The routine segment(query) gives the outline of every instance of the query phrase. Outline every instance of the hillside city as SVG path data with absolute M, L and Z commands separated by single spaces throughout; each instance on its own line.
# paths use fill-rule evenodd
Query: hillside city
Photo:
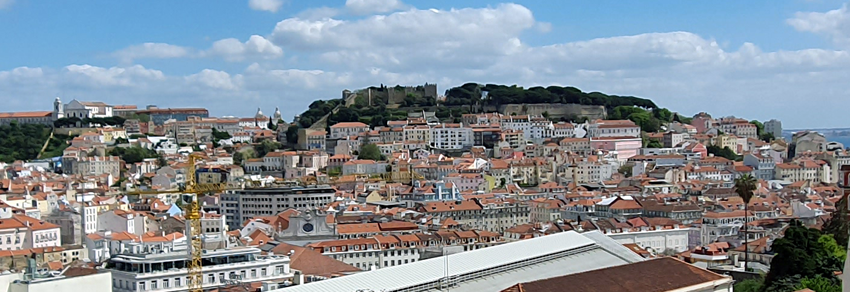
M 70 285 L 85 285 L 90 291 L 187 291 L 202 286 L 205 291 L 556 291 L 554 287 L 570 287 L 576 291 L 796 291 L 815 283 L 840 289 L 850 233 L 847 197 L 850 193 L 850 151 L 816 131 L 800 131 L 785 139 L 781 120 L 757 121 L 715 113 L 682 114 L 660 107 L 648 99 L 582 92 L 572 87 L 523 88 L 469 83 L 439 93 L 436 83 L 417 86 L 379 86 L 343 91 L 340 99 L 316 100 L 300 116 L 284 117 L 279 109 L 258 109 L 253 116 L 212 116 L 202 103 L 191 109 L 151 105 L 108 104 L 95 100 L 44 99 L 45 111 L 0 113 L 0 271 L 5 291 L 37 291 Z

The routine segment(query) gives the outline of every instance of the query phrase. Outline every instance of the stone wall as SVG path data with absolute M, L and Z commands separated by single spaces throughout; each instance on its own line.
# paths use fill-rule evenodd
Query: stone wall
M 596 119 L 603 119 L 607 116 L 607 112 L 604 106 L 572 104 L 508 104 L 506 105 L 502 105 L 498 110 L 500 113 L 509 115 L 515 113 L 519 115 L 523 115 L 527 114 L 532 115 L 541 115 L 545 112 L 547 112 L 551 118 L 571 117 L 572 116 L 579 117 L 584 116 L 591 120 Z
M 57 135 L 64 135 L 68 136 L 75 135 L 80 135 L 84 133 L 93 132 L 97 132 L 97 128 L 53 128 L 53 133 Z

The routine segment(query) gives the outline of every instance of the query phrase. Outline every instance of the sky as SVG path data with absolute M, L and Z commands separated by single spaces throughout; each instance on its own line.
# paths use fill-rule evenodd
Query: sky
M 688 116 L 699 112 L 761 120 L 780 119 L 786 128 L 850 127 L 846 114 L 850 101 L 850 6 L 847 0 L 659 1 L 616 0 L 491 2 L 487 1 L 338 0 L 334 1 L 256 0 L 208 1 L 128 1 L 100 0 L 66 1 L 0 0 L 0 112 L 50 110 L 54 98 L 159 107 L 207 107 L 214 116 L 253 116 L 259 107 L 268 115 L 278 106 L 286 120 L 304 111 L 313 100 L 339 98 L 342 90 L 378 85 L 438 83 L 438 92 L 468 82 L 491 83 L 527 86 L 567 85 L 590 91 L 650 98 L 661 106 Z

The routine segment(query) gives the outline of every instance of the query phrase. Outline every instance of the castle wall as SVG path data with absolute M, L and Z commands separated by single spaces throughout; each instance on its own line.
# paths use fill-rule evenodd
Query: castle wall
M 547 112 L 551 118 L 557 118 L 575 116 L 579 117 L 583 116 L 589 119 L 603 119 L 607 116 L 607 112 L 604 106 L 572 104 L 507 104 L 499 107 L 498 111 L 503 114 L 510 114 L 515 113 L 521 115 L 541 115 L 545 112 Z

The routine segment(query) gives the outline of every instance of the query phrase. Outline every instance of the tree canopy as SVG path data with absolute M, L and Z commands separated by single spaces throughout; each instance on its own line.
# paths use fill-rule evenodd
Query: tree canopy
M 599 105 L 604 106 L 610 110 L 620 106 L 635 106 L 647 109 L 653 109 L 658 107 L 651 100 L 629 96 L 618 96 L 595 92 L 586 93 L 574 87 L 549 86 L 544 88 L 539 86 L 526 89 L 515 85 L 510 86 L 493 84 L 466 83 L 458 87 L 451 88 L 446 91 L 446 105 L 473 105 L 482 104 L 496 106 L 507 104 L 530 103 L 557 103 L 591 105 Z
M 51 129 L 43 125 L 31 124 L 18 124 L 15 120 L 9 124 L 0 126 L 0 161 L 9 163 L 18 160 L 27 160 L 36 159 L 41 149 L 49 136 Z
M 712 145 L 707 147 L 706 146 L 708 154 L 712 154 L 718 157 L 723 157 L 730 160 L 736 160 L 738 159 L 738 155 L 731 149 L 729 147 L 725 147 L 721 148 L 718 146 Z
M 84 118 L 70 117 L 58 119 L 53 122 L 54 126 L 58 128 L 67 127 L 77 127 L 78 125 L 82 127 L 86 127 L 90 124 L 104 126 L 114 126 L 119 127 L 124 125 L 125 118 L 117 116 L 111 116 L 113 117 L 97 118 Z
M 661 130 L 661 126 L 673 121 L 674 115 L 672 112 L 665 108 L 657 108 L 647 111 L 646 109 L 634 106 L 618 106 L 609 112 L 608 119 L 617 120 L 622 120 L 627 119 L 632 121 L 641 128 L 642 131 L 647 132 L 657 132 Z
M 130 147 L 116 147 L 109 151 L 109 155 L 117 156 L 121 158 L 124 162 L 128 164 L 140 162 L 147 158 L 158 158 L 159 154 L 154 151 L 149 149 L 136 146 Z
M 385 156 L 381 153 L 379 148 L 374 144 L 368 143 L 364 145 L 363 144 L 360 150 L 358 155 L 358 159 L 367 159 L 371 160 L 380 161 L 385 160 Z
M 829 248 L 831 236 L 826 235 L 828 239 L 822 239 L 825 235 L 819 230 L 805 227 L 799 221 L 794 221 L 786 230 L 784 236 L 774 241 L 772 245 L 772 250 L 776 254 L 771 263 L 771 268 L 766 276 L 762 291 L 789 291 L 788 288 L 797 287 L 811 281 L 824 282 L 820 280 L 811 280 L 819 277 L 828 280 L 831 284 L 840 286 L 840 281 L 835 275 L 835 271 L 841 271 L 843 267 L 843 260 L 833 252 L 833 248 Z
M 263 157 L 267 154 L 271 152 L 274 152 L 275 150 L 282 149 L 282 145 L 279 143 L 274 141 L 268 140 L 264 140 L 254 147 L 257 156 L 255 157 Z

